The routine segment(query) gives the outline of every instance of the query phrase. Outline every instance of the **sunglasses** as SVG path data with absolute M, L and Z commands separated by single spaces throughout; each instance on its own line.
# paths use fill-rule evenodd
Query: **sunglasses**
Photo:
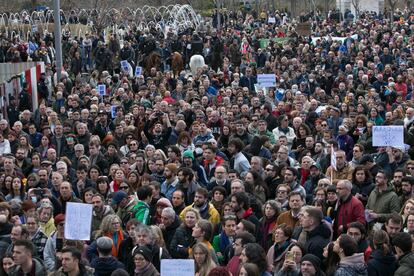
M 124 190 L 126 190 L 130 188 L 127 186 L 120 186 L 119 189 Z

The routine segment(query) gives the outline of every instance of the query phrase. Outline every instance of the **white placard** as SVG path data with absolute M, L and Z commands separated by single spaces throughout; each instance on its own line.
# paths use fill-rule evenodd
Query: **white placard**
M 32 24 L 32 33 L 34 33 L 38 32 L 38 26 L 34 24 L 33 26 Z
M 195 274 L 195 269 L 194 260 L 192 259 L 161 259 L 161 275 L 169 275 L 190 276 L 194 276 Z
M 142 67 L 137 66 L 135 70 L 135 76 L 140 76 L 142 73 Z
M 276 78 L 275 74 L 258 74 L 257 77 L 257 84 L 261 87 L 275 87 L 276 85 Z
M 277 23 L 276 22 L 276 21 L 275 17 L 269 17 L 268 19 L 268 23 L 273 24 Z
M 106 94 L 106 85 L 104 84 L 100 84 L 102 85 L 98 85 L 98 89 L 100 97 L 101 96 L 105 96 Z
M 373 126 L 372 145 L 375 147 L 385 147 L 389 146 L 393 147 L 404 148 L 404 127 L 402 126 Z
M 65 225 L 65 230 L 64 235 L 65 239 L 72 240 L 87 240 L 87 241 L 91 239 L 90 235 L 91 233 L 92 216 L 93 204 L 75 203 L 69 202 L 66 204 Z

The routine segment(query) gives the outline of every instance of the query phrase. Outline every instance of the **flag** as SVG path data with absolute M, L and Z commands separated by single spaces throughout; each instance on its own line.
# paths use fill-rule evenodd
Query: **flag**
M 332 144 L 331 146 L 331 166 L 335 171 L 337 170 L 336 163 L 336 153 L 334 148 Z

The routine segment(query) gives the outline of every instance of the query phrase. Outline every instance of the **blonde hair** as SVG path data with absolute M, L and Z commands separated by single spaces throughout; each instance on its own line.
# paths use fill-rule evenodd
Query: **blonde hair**
M 162 231 L 160 227 L 156 225 L 151 225 L 150 227 L 152 232 L 154 236 L 155 242 L 158 246 L 163 248 L 164 247 L 166 246 L 165 241 L 163 237 Z
M 195 263 L 195 272 L 200 276 L 207 276 L 211 270 L 212 269 L 216 266 L 212 258 L 211 252 L 209 248 L 203 243 L 202 242 L 198 242 L 192 247 L 191 258 L 195 259 L 194 258 L 194 253 L 196 249 L 197 249 L 201 250 L 204 255 L 205 253 L 205 259 L 204 263 L 200 265 L 196 262 Z

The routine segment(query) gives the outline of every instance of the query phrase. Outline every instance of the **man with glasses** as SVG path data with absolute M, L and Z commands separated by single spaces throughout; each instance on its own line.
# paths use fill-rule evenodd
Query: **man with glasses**
M 336 167 L 330 166 L 328 168 L 326 172 L 326 174 L 327 178 L 332 180 L 332 184 L 336 185 L 336 184 L 339 180 L 343 180 L 346 179 L 350 181 L 352 181 L 352 174 L 353 170 L 349 163 L 346 162 L 346 154 L 343 150 L 339 150 L 335 152 L 335 155 L 331 154 L 331 158 L 336 158 Z
M 406 167 L 408 175 L 413 176 L 414 178 L 414 160 L 409 160 L 408 162 L 407 160 Z
M 26 220 L 26 225 L 28 233 L 29 238 L 35 246 L 37 254 L 36 253 L 37 257 L 43 260 L 43 253 L 48 237 L 47 235 L 43 233 L 39 226 L 37 218 L 33 216 L 28 216 Z
M 375 177 L 375 189 L 370 193 L 366 207 L 368 211 L 368 216 L 367 220 L 373 222 L 379 222 L 384 223 L 393 212 L 397 213 L 400 211 L 400 207 L 399 200 L 397 195 L 394 191 L 394 188 L 390 185 L 388 185 L 388 181 L 385 171 L 380 170 Z
M 214 177 L 212 181 L 210 182 L 208 186 L 208 190 L 211 191 L 214 187 L 219 186 L 223 187 L 225 188 L 228 195 L 231 193 L 231 183 L 228 177 L 227 169 L 223 166 L 217 166 L 214 173 Z
M 291 191 L 289 185 L 285 184 L 280 184 L 277 188 L 276 192 L 275 193 L 275 197 L 276 201 L 280 204 L 281 208 L 282 211 L 286 211 L 289 207 L 289 201 L 288 197 Z
M 334 238 L 338 238 L 341 234 L 346 233 L 349 226 L 352 222 L 358 221 L 364 225 L 366 224 L 364 209 L 364 207 L 361 201 L 351 194 L 352 187 L 352 183 L 347 180 L 340 180 L 336 186 L 336 190 L 338 198 L 338 203 L 335 211 L 333 228 L 334 234 Z

